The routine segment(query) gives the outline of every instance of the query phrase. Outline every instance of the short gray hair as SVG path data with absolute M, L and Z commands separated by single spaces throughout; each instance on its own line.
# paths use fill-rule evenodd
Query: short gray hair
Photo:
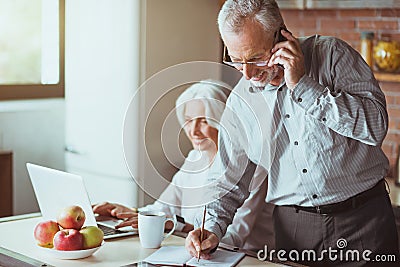
M 280 12 L 280 10 L 275 0 L 227 0 L 221 9 L 218 16 L 218 24 L 221 35 L 225 31 L 236 33 L 240 33 L 245 22 L 251 20 L 258 22 L 261 24 L 266 32 L 273 32 L 284 26 L 284 22 Z
M 192 85 L 183 92 L 178 98 L 175 105 L 176 110 L 176 114 L 181 127 L 184 127 L 185 123 L 185 109 L 186 103 L 192 100 L 199 100 L 203 102 L 205 108 L 205 112 L 207 123 L 211 126 L 219 130 L 219 125 L 222 114 L 225 108 L 225 105 L 229 94 L 232 89 L 232 87 L 225 83 L 221 81 L 210 79 L 206 79 L 208 80 L 203 80 Z

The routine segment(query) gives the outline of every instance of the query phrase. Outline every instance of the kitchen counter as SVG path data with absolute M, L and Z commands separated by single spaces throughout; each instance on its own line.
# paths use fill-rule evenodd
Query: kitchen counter
M 37 246 L 32 233 L 36 224 L 41 221 L 41 217 L 30 217 L 28 214 L 27 218 L 16 218 L 16 220 L 6 220 L 0 223 L 0 265 L 5 266 L 1 263 L 7 262 L 6 266 L 9 266 L 10 257 L 31 263 L 23 265 L 20 263 L 11 266 L 67 266 L 71 267 L 75 266 L 79 267 L 84 266 L 124 266 L 129 264 L 136 266 L 133 264 L 141 261 L 157 249 L 145 249 L 140 246 L 139 236 L 117 238 L 105 241 L 101 248 L 90 257 L 73 260 L 64 260 L 55 258 L 53 253 L 49 253 L 46 249 Z M 247 256 L 239 262 L 238 266 L 288 266 L 303 266 L 297 264 L 285 262 L 285 265 L 271 262 L 261 261 L 253 257 Z M 162 246 L 176 245 L 183 246 L 185 242 L 183 238 L 172 235 L 162 242 Z M 137 266 L 146 266 L 139 263 Z

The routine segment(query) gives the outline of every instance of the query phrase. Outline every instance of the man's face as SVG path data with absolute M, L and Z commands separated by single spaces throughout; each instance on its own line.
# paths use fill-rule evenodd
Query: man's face
M 223 34 L 223 39 L 228 51 L 230 57 L 233 62 L 253 62 L 268 61 L 272 55 L 271 50 L 274 44 L 274 32 L 269 33 L 265 31 L 259 23 L 247 21 L 244 26 L 241 32 L 237 34 L 229 32 Z M 251 84 L 257 87 L 263 87 L 272 81 L 276 81 L 278 74 L 281 70 L 278 66 L 274 65 L 273 67 L 264 66 L 260 67 L 253 64 L 243 64 L 241 68 L 238 68 L 246 79 L 250 80 Z

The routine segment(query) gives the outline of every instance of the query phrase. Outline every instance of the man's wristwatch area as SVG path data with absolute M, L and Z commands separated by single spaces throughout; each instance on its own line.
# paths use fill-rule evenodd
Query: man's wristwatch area
M 175 230 L 181 232 L 182 232 L 186 224 L 186 223 L 183 217 L 180 216 L 175 214 L 174 216 L 176 223 Z

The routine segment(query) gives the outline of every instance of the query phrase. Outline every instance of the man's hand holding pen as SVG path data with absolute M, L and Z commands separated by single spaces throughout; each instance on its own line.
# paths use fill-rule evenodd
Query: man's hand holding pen
M 200 258 L 205 259 L 209 259 L 210 257 L 210 253 L 213 249 L 217 247 L 219 243 L 219 240 L 217 236 L 213 233 L 204 229 L 203 234 L 203 242 L 200 243 L 201 229 L 201 227 L 190 232 L 189 233 L 185 241 L 185 246 L 187 250 L 193 257 L 197 257 L 198 253 L 198 251 L 201 251 L 200 256 Z

